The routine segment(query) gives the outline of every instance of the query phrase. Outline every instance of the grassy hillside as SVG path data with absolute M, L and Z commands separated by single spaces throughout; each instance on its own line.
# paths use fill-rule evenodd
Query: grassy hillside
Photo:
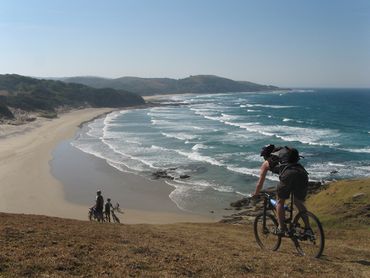
M 0 276 L 5 277 L 116 277 L 149 277 L 277 277 L 281 276 L 302 277 L 367 277 L 370 252 L 370 240 L 367 233 L 360 231 L 348 233 L 344 231 L 328 231 L 325 255 L 322 259 L 312 259 L 298 256 L 291 241 L 284 239 L 280 250 L 276 252 L 260 250 L 255 242 L 251 225 L 247 226 L 220 224 L 126 225 L 91 223 L 87 222 L 45 217 L 7 214 L 0 214 Z
M 310 197 L 307 201 L 307 205 L 314 213 L 318 215 L 322 222 L 328 226 L 336 227 L 351 228 L 353 227 L 358 228 L 359 226 L 366 227 L 370 230 L 370 179 L 359 179 L 357 180 L 345 180 L 332 183 L 324 190 Z
M 111 79 L 96 77 L 74 77 L 60 79 L 66 82 L 70 82 L 82 84 L 97 88 L 106 88 L 123 89 L 142 95 L 168 94 L 187 93 L 215 93 L 238 92 L 260 91 L 277 89 L 277 87 L 271 86 L 267 86 L 245 81 L 236 81 L 229 79 L 211 75 L 196 75 L 181 79 L 159 78 L 149 78 L 127 77 L 123 77 L 115 79 Z
M 326 236 L 326 244 L 323 257 L 319 260 L 298 256 L 293 244 L 287 239 L 283 239 L 281 248 L 276 252 L 261 250 L 255 242 L 252 225 L 234 225 L 217 223 L 203 224 L 135 225 L 103 224 L 41 216 L 0 213 L 0 277 L 146 277 L 357 277 L 370 277 L 370 240 L 368 228 L 354 225 L 348 230 L 324 224 Z M 311 207 L 317 206 L 317 211 L 323 217 L 330 215 L 340 221 L 343 216 L 338 209 L 347 199 L 342 196 L 353 197 L 352 182 L 344 183 L 340 181 L 317 195 L 310 198 L 308 202 Z M 368 189 L 369 180 L 362 185 L 360 180 L 357 189 L 364 191 Z
M 121 90 L 107 89 L 97 89 L 79 84 L 69 84 L 59 81 L 47 80 L 43 80 L 11 74 L 0 75 L 0 117 L 12 118 L 12 115 L 8 107 L 19 109 L 26 111 L 55 111 L 56 108 L 65 106 L 72 107 L 83 107 L 87 106 L 96 107 L 122 107 L 143 104 L 144 100 L 139 96 L 129 92 Z

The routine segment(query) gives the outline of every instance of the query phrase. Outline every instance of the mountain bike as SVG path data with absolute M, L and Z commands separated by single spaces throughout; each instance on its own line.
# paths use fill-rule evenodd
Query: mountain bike
M 112 218 L 114 223 L 120 223 L 120 219 L 118 218 L 114 212 L 114 210 L 113 208 L 111 212 Z
M 90 209 L 89 207 L 88 218 L 91 222 L 92 221 L 104 222 L 104 218 L 102 214 L 100 214 L 96 211 L 95 207 L 91 207 Z
M 278 224 L 276 210 L 277 201 L 272 196 L 271 192 L 261 190 L 260 195 L 263 199 L 263 211 L 256 216 L 254 223 L 254 232 L 257 243 L 261 248 L 275 251 L 278 250 L 281 244 L 282 237 L 289 237 L 293 242 L 296 249 L 300 255 L 318 258 L 322 255 L 324 248 L 325 241 L 323 228 L 318 218 L 312 213 L 308 211 L 301 211 L 293 217 L 294 194 L 291 194 L 291 200 L 290 204 L 284 206 L 285 211 L 289 213 L 289 217 L 285 220 L 287 228 L 287 232 L 283 235 L 278 231 Z

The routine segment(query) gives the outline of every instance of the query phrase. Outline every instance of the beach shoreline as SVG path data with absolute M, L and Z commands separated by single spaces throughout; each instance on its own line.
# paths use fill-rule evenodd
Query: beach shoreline
M 12 132 L 7 135 L 3 133 L 0 139 L 1 144 L 0 149 L 0 211 L 12 213 L 36 214 L 83 220 L 87 219 L 88 206 L 82 202 L 71 202 L 66 199 L 65 185 L 53 176 L 51 169 L 52 152 L 61 142 L 73 138 L 81 124 L 114 110 L 113 109 L 103 108 L 90 108 L 79 110 L 75 110 L 62 114 L 58 118 L 37 120 L 29 125 L 12 128 Z M 154 209 L 143 205 L 133 209 L 125 209 L 124 203 L 120 204 L 125 213 L 121 218 L 123 223 L 153 223 L 160 224 L 180 222 L 213 222 L 214 218 L 202 216 L 184 212 L 177 208 L 169 208 L 158 206 Z M 169 186 L 162 181 L 158 182 L 164 185 L 161 192 L 157 193 L 163 198 L 168 198 Z M 144 178 L 132 174 L 129 179 L 132 184 L 141 184 Z M 126 173 L 119 173 L 122 178 L 127 177 Z M 145 191 L 143 186 L 143 196 L 151 191 Z M 100 165 L 106 162 L 100 159 Z M 95 195 L 95 187 L 91 189 Z M 147 200 L 151 199 L 147 195 Z

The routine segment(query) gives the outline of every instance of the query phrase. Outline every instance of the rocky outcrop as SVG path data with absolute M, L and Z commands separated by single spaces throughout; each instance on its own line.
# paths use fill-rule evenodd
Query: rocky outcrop
M 170 168 L 166 169 L 158 170 L 152 173 L 152 177 L 155 179 L 160 179 L 160 178 L 173 180 L 176 179 L 186 179 L 190 178 L 190 175 L 185 174 L 177 175 L 179 174 L 174 171 L 178 168 Z

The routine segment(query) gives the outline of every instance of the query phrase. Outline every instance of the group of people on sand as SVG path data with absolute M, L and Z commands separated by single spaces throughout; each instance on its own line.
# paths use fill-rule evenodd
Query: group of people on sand
M 99 222 L 111 222 L 111 216 L 114 212 L 114 210 L 120 211 L 119 210 L 119 206 L 118 202 L 114 208 L 109 197 L 105 203 L 104 202 L 104 198 L 100 189 L 99 191 L 98 189 L 95 204 L 91 209 L 94 209 L 95 216 Z

